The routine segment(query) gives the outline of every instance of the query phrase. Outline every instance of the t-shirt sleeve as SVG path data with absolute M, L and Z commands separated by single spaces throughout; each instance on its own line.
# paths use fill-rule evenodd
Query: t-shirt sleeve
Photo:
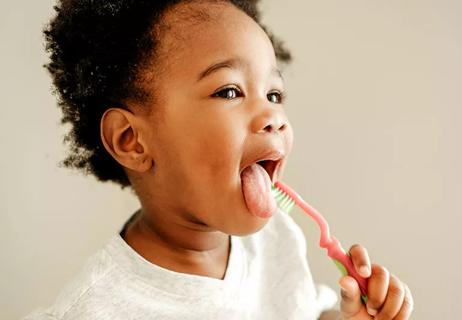
M 39 309 L 35 311 L 26 316 L 23 320 L 58 320 L 58 318 L 54 316 L 54 315 L 43 309 Z
M 326 285 L 321 283 L 315 283 L 312 277 L 307 256 L 307 252 L 306 239 L 303 232 L 299 226 L 293 219 L 290 215 L 280 210 L 279 214 L 281 219 L 286 226 L 289 230 L 293 237 L 294 246 L 298 251 L 298 255 L 304 267 L 307 271 L 308 275 L 308 281 L 312 282 L 315 289 L 316 289 L 315 299 L 316 301 L 312 304 L 316 306 L 320 315 L 324 311 L 333 309 L 336 305 L 338 298 L 337 293 L 333 289 Z

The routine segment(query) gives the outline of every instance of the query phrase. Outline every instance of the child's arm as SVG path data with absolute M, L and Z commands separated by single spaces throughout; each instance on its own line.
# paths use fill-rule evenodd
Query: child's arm
M 391 273 L 384 267 L 377 264 L 371 264 L 367 251 L 362 245 L 355 245 L 351 247 L 349 252 L 357 272 L 363 277 L 368 278 L 368 300 L 366 305 L 362 304 L 360 289 L 355 279 L 349 276 L 342 277 L 338 282 L 341 288 L 341 308 L 340 312 L 332 311 L 325 312 L 321 315 L 320 320 L 369 320 L 373 319 L 380 320 L 408 320 L 413 309 L 413 298 L 408 286 Z

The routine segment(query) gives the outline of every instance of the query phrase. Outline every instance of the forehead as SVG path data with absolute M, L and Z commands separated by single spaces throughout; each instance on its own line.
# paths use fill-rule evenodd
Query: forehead
M 262 28 L 248 15 L 230 3 L 224 2 L 195 1 L 188 3 L 180 3 L 166 12 L 156 33 L 160 39 L 157 49 L 157 57 L 162 65 L 161 69 L 171 72 L 175 70 L 181 73 L 204 68 L 212 62 L 231 57 L 240 57 L 249 64 L 276 65 L 274 50 L 270 40 Z

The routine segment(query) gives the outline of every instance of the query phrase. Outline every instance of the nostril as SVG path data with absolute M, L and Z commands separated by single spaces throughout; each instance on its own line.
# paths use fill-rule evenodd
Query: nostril
M 266 126 L 262 129 L 267 132 L 272 132 L 274 128 L 273 129 L 273 124 L 272 126 L 271 124 Z
M 258 116 L 254 118 L 251 124 L 251 130 L 256 133 L 276 133 L 279 131 L 286 130 L 288 126 L 288 123 L 283 115 L 271 115 L 267 114 L 264 116 Z M 270 109 L 269 112 L 273 112 Z
M 282 123 L 282 125 L 270 124 L 266 126 L 266 127 L 262 129 L 267 132 L 282 131 L 286 129 L 287 125 L 286 123 Z

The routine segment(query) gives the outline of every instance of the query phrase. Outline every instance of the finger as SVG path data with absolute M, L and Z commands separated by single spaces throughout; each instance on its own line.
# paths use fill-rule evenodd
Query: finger
M 390 275 L 390 279 L 389 286 L 386 299 L 383 306 L 377 315 L 375 319 L 380 320 L 385 320 L 394 319 L 400 310 L 402 306 L 404 299 L 405 295 L 405 291 L 403 283 L 394 275 Z
M 401 308 L 398 314 L 395 319 L 398 320 L 405 320 L 409 319 L 414 307 L 414 304 L 412 295 L 409 288 L 405 283 L 404 285 L 405 291 L 405 295 L 403 303 Z
M 387 269 L 381 266 L 376 264 L 372 264 L 372 272 L 371 276 L 368 281 L 368 293 L 367 310 L 370 315 L 375 316 L 383 304 L 386 298 L 388 290 L 389 282 L 389 273 Z
M 362 246 L 358 244 L 356 244 L 351 247 L 349 251 L 353 264 L 354 265 L 356 270 L 361 276 L 366 278 L 370 276 L 371 274 L 371 268 L 369 256 L 366 249 Z
M 339 280 L 339 284 L 341 288 L 341 311 L 344 317 L 347 318 L 352 317 L 358 314 L 361 310 L 362 306 L 360 298 L 361 293 L 358 284 L 355 279 L 349 276 L 344 276 Z

